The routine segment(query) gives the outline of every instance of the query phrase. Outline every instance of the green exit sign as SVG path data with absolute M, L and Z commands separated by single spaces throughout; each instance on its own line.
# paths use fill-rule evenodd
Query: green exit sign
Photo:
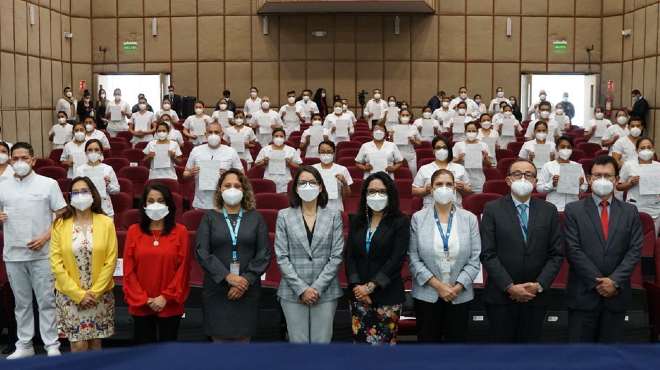
M 123 48 L 124 52 L 133 52 L 137 50 L 138 46 L 138 42 L 136 41 L 126 41 L 124 42 L 123 43 Z
M 564 40 L 556 40 L 558 41 L 553 41 L 553 51 L 557 53 L 562 53 L 567 52 L 568 48 L 568 41 Z

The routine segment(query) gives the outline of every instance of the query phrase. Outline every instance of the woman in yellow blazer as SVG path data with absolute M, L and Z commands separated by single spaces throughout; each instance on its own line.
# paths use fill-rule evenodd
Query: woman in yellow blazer
M 70 201 L 65 213 L 56 220 L 52 229 L 50 249 L 50 261 L 55 280 L 57 319 L 60 335 L 69 338 L 72 352 L 78 352 L 101 349 L 101 339 L 111 336 L 114 332 L 114 297 L 112 291 L 114 284 L 113 276 L 118 252 L 117 240 L 113 221 L 103 213 L 101 199 L 97 190 L 92 181 L 86 177 L 78 177 L 72 181 L 70 191 Z

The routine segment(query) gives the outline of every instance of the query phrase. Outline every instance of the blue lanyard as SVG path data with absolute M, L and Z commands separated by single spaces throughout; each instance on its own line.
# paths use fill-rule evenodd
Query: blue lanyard
M 366 249 L 367 253 L 369 253 L 373 236 L 377 230 L 378 226 L 376 228 L 372 233 L 371 228 L 371 223 L 369 218 L 367 218 L 367 228 L 365 240 Z
M 434 209 L 434 215 L 435 221 L 443 243 L 443 248 L 446 258 L 449 254 L 449 240 L 452 228 L 454 213 L 453 208 L 450 214 L 447 226 L 447 233 L 445 234 L 443 230 L 437 214 L 437 210 Z
M 232 227 L 232 225 L 227 212 L 225 208 L 223 208 L 223 213 L 227 226 L 229 230 L 232 243 L 232 261 L 234 262 L 238 261 L 238 257 L 237 244 L 238 234 L 243 214 L 242 208 L 240 209 L 237 222 L 236 223 L 236 228 Z

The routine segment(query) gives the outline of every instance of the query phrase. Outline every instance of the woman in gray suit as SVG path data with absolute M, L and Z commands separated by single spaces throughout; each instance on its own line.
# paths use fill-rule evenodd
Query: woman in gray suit
M 419 342 L 465 342 L 468 325 L 470 301 L 474 298 L 472 283 L 480 271 L 479 257 L 481 249 L 481 244 L 477 216 L 454 205 L 456 198 L 455 180 L 452 172 L 441 168 L 432 175 L 431 182 L 434 205 L 415 213 L 412 217 L 409 250 L 410 268 L 413 278 L 413 289 L 412 293 L 415 303 L 418 337 Z
M 339 211 L 326 208 L 328 196 L 320 174 L 313 166 L 302 166 L 297 172 L 289 195 L 291 207 L 280 211 L 277 219 L 275 243 L 275 250 L 282 277 L 277 294 L 286 319 L 289 341 L 293 343 L 330 343 L 333 332 L 333 322 L 338 300 L 343 294 L 338 277 L 338 269 L 341 263 L 344 244 L 342 218 Z

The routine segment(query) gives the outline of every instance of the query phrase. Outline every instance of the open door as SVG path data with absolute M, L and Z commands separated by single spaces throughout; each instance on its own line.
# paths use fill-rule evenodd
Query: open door
M 599 94 L 598 90 L 600 82 L 600 74 L 592 74 L 590 75 L 584 75 L 584 92 L 585 90 L 584 99 L 584 114 L 582 122 L 587 122 L 594 117 L 594 110 L 596 106 L 600 104 L 599 101 Z
M 521 74 L 521 85 L 520 104 L 523 120 L 527 120 L 527 113 L 532 105 L 535 101 L 532 97 L 532 84 L 533 76 L 531 73 Z

